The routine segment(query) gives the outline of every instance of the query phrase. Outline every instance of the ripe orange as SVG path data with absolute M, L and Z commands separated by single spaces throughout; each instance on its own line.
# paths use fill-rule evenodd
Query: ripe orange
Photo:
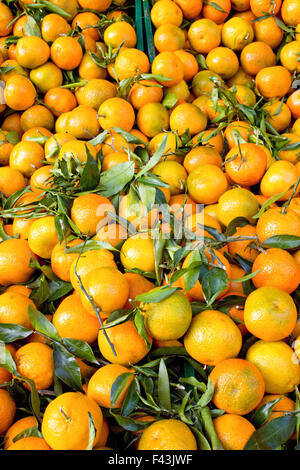
M 132 129 L 135 119 L 135 114 L 133 108 L 130 103 L 125 100 L 121 98 L 114 97 L 108 99 L 100 105 L 98 113 L 99 123 L 103 129 L 109 129 L 115 127 L 120 127 L 128 132 Z
M 255 430 L 255 427 L 246 419 L 241 416 L 233 414 L 229 414 L 225 413 L 224 415 L 218 417 L 213 421 L 216 432 L 225 450 L 243 450 L 246 444 Z
M 291 347 L 283 341 L 266 341 L 260 340 L 249 348 L 246 357 L 247 360 L 259 369 L 263 377 L 265 385 L 266 393 L 285 394 L 292 392 L 295 386 L 299 385 L 300 381 L 300 365 Z
M 51 46 L 51 58 L 55 65 L 64 70 L 71 70 L 79 66 L 83 56 L 83 52 L 81 47 L 77 39 L 69 36 L 60 36 L 55 40 Z
M 54 376 L 54 370 L 52 354 L 52 349 L 45 344 L 34 342 L 25 345 L 18 349 L 16 355 L 15 360 L 18 372 L 23 376 L 34 381 L 37 390 L 46 390 L 53 384 Z
M 0 389 L 0 431 L 1 435 L 5 434 L 8 429 L 11 425 L 13 423 L 16 412 L 16 403 L 7 391 L 3 389 Z
M 26 68 L 33 69 L 42 65 L 49 59 L 50 53 L 50 49 L 46 41 L 39 37 L 35 36 L 24 36 L 18 40 L 16 47 L 16 60 L 22 67 Z
M 264 394 L 265 388 L 263 376 L 257 367 L 249 361 L 241 359 L 227 359 L 217 364 L 210 375 L 210 379 L 214 387 L 214 394 L 212 400 L 217 407 L 235 415 L 244 415 L 255 409 L 262 399 Z
M 47 216 L 35 220 L 30 227 L 28 237 L 28 243 L 30 248 L 32 252 L 39 256 L 43 258 L 50 259 L 52 251 L 54 247 L 58 242 L 58 236 L 56 230 L 54 216 Z
M 198 167 L 189 174 L 187 181 L 188 192 L 190 196 L 195 202 L 203 204 L 212 204 L 217 202 L 222 195 L 228 188 L 228 182 L 226 177 L 222 170 L 215 165 L 206 164 Z
M 99 321 L 96 317 L 89 314 L 87 310 L 83 307 L 82 303 L 78 295 L 70 295 L 65 297 L 56 310 L 53 317 L 52 321 L 59 334 L 63 338 L 71 338 L 76 339 L 90 343 L 94 343 L 97 338 L 100 325 Z
M 21 75 L 13 75 L 6 83 L 4 94 L 6 105 L 12 109 L 18 111 L 26 110 L 33 105 L 37 95 L 35 87 L 32 83 L 28 78 Z
M 221 31 L 216 22 L 210 19 L 202 18 L 192 23 L 188 31 L 188 38 L 193 50 L 199 53 L 203 54 L 207 54 L 212 50 L 220 45 L 221 41 Z
M 267 165 L 267 155 L 261 148 L 254 144 L 248 143 L 242 143 L 242 144 L 234 146 L 227 154 L 225 158 L 225 168 L 226 172 L 232 181 L 242 186 L 248 187 L 257 184 L 261 179 L 265 172 Z
M 184 337 L 184 345 L 189 354 L 200 363 L 208 365 L 215 365 L 226 359 L 237 357 L 242 345 L 242 336 L 238 328 L 232 320 L 227 315 L 216 310 L 207 310 L 196 315 L 193 319 L 188 331 Z
M 107 223 L 108 217 L 107 212 L 114 213 L 114 208 L 110 200 L 100 195 L 92 193 L 80 196 L 74 199 L 73 205 L 71 211 L 71 218 L 78 228 L 83 234 L 95 235 L 102 225 Z
M 14 422 L 7 431 L 5 435 L 4 449 L 7 450 L 13 443 L 13 439 L 19 434 L 25 430 L 29 428 L 34 427 L 38 425 L 37 419 L 33 416 L 28 416 L 24 418 L 22 418 Z
M 21 141 L 14 147 L 10 155 L 9 163 L 10 167 L 19 170 L 25 177 L 29 177 L 33 174 L 35 170 L 43 165 L 44 156 L 44 152 L 43 147 L 39 144 L 35 142 L 25 141 Z
M 54 450 L 84 450 L 88 447 L 89 433 L 89 412 L 93 421 L 96 433 L 95 439 L 93 445 L 96 444 L 101 433 L 103 418 L 101 410 L 93 400 L 79 392 L 68 392 L 60 395 L 49 403 L 44 414 L 42 424 L 42 433 L 47 443 Z
M 104 366 L 97 370 L 90 380 L 88 386 L 88 397 L 94 400 L 102 407 L 111 408 L 111 391 L 112 386 L 116 379 L 121 375 L 125 373 L 131 372 L 130 370 L 121 365 L 117 364 L 109 364 Z M 131 378 L 130 376 L 127 383 L 115 404 L 112 407 L 113 408 L 120 408 L 124 400 L 128 389 L 133 379 L 133 373 Z
M 262 243 L 268 238 L 277 235 L 293 235 L 300 236 L 300 222 L 299 217 L 296 212 L 289 208 L 284 213 L 280 207 L 268 209 L 260 218 L 257 223 L 257 234 L 260 241 Z
M 142 434 L 138 444 L 138 450 L 178 450 L 197 450 L 197 442 L 192 432 L 186 424 L 181 421 L 174 419 L 163 419 L 155 422 L 145 429 Z
M 173 52 L 165 51 L 158 54 L 155 58 L 152 64 L 152 74 L 158 75 L 162 75 L 170 80 L 161 82 L 164 86 L 169 87 L 173 86 L 179 83 L 183 80 L 184 74 L 184 67 L 182 62 L 178 56 Z
M 33 274 L 34 270 L 29 267 L 30 259 L 31 259 L 30 250 L 27 240 L 10 239 L 0 243 L 0 285 L 6 286 L 17 283 L 23 283 L 29 280 Z
M 138 129 L 144 134 L 148 137 L 152 138 L 161 133 L 169 128 L 169 114 L 167 110 L 161 103 L 155 102 L 151 102 L 143 105 L 138 111 L 136 120 Z
M 263 97 L 268 98 L 282 97 L 287 93 L 291 85 L 291 75 L 289 71 L 285 68 L 281 66 L 274 66 L 270 67 L 266 67 L 260 70 L 256 76 L 255 80 L 256 86 L 259 92 Z
M 106 329 L 106 332 L 115 349 L 116 355 L 113 352 L 104 334 L 103 330 L 100 329 L 98 336 L 98 341 L 99 349 L 104 358 L 111 363 L 126 365 L 135 364 L 144 358 L 148 352 L 148 348 L 146 342 L 140 335 L 134 325 L 133 321 L 131 320 L 119 325 Z M 148 336 L 149 343 L 152 344 L 152 338 Z M 109 325 L 106 321 L 105 326 Z
M 27 451 L 25 450 L 34 451 L 47 451 L 52 450 L 50 447 L 43 438 L 36 437 L 32 436 L 29 437 L 21 438 L 10 446 L 7 450 L 12 451 Z
M 151 18 L 152 22 L 156 28 L 164 24 L 170 24 L 180 26 L 182 22 L 183 18 L 183 14 L 181 8 L 174 2 L 170 0 L 158 0 L 153 6 L 151 10 Z

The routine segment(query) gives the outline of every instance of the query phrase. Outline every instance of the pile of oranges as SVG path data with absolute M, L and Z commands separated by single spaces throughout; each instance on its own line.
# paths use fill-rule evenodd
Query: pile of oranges
M 153 61 L 142 49 L 133 19 L 134 1 L 118 0 L 63 0 L 10 2 L 0 1 L 0 199 L 0 448 L 7 450 L 262 450 L 299 448 L 300 374 L 300 146 L 300 0 L 157 0 L 150 6 L 156 55 Z

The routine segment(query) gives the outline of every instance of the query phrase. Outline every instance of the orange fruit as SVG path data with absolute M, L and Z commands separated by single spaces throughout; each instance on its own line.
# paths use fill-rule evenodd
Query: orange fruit
M 222 194 L 225 193 L 228 188 L 228 183 L 225 175 L 222 170 L 215 165 L 207 164 L 198 167 L 190 173 L 187 179 L 187 186 L 190 197 L 196 202 L 202 204 L 212 204 L 217 202 Z
M 60 36 L 55 40 L 51 46 L 51 58 L 55 65 L 64 70 L 71 70 L 79 66 L 83 56 L 83 52 L 81 47 L 77 39 L 73 37 L 67 36 Z
M 28 237 L 28 243 L 30 248 L 32 252 L 39 256 L 43 258 L 50 259 L 52 251 L 54 247 L 58 242 L 58 236 L 56 230 L 54 216 L 47 216 L 35 220 L 30 227 Z
M 13 423 L 16 412 L 16 403 L 7 391 L 3 389 L 0 389 L 0 430 L 1 435 L 5 434 L 8 429 L 11 425 Z
M 218 218 L 223 225 L 228 226 L 230 222 L 234 219 L 238 217 L 243 217 L 249 220 L 250 223 L 254 224 L 253 216 L 257 213 L 259 209 L 259 205 L 253 193 L 248 190 L 244 188 L 234 188 L 228 190 L 222 194 L 218 201 L 217 214 Z
M 87 448 L 89 439 L 89 412 L 93 421 L 96 433 L 93 445 L 96 444 L 101 433 L 103 418 L 101 410 L 93 400 L 79 392 L 68 392 L 60 395 L 49 403 L 44 414 L 42 424 L 42 433 L 47 443 L 54 450 L 84 450 Z
M 157 84 L 157 82 L 148 80 L 141 80 L 135 83 L 134 83 L 130 90 L 129 95 L 129 100 L 133 107 L 138 110 L 143 106 L 149 103 L 160 103 L 163 97 L 162 87 Z
M 246 329 L 255 336 L 266 341 L 277 341 L 286 338 L 293 330 L 295 326 L 297 318 L 297 310 L 295 305 L 291 296 L 284 291 L 275 287 L 265 286 L 257 289 L 248 296 L 245 304 L 244 315 Z
M 18 372 L 23 376 L 31 380 L 35 383 L 37 390 L 46 390 L 53 384 L 54 376 L 54 368 L 51 348 L 45 344 L 36 342 L 34 343 L 29 343 L 19 348 L 16 354 L 15 360 Z
M 216 310 L 205 310 L 194 317 L 188 331 L 184 337 L 184 344 L 186 349 L 190 356 L 202 364 L 211 365 L 215 365 L 226 359 L 237 357 L 242 345 L 242 336 L 238 328 L 233 321 L 225 314 Z
M 111 46 L 113 49 L 117 48 L 121 45 L 128 48 L 134 48 L 137 42 L 136 33 L 134 29 L 128 22 L 124 21 L 118 21 L 113 23 L 106 28 L 104 32 L 104 42 L 107 46 Z
M 44 101 L 46 105 L 50 108 L 52 112 L 55 116 L 59 116 L 61 113 L 65 113 L 71 111 L 76 107 L 77 103 L 76 99 L 74 95 L 70 90 L 57 87 L 53 87 L 53 88 L 48 89 L 44 97 Z
M 114 97 L 108 99 L 100 105 L 98 112 L 99 123 L 103 129 L 109 129 L 115 127 L 120 127 L 128 132 L 132 129 L 135 119 L 135 115 L 134 110 L 130 103 L 125 100 L 121 98 Z
M 98 341 L 99 349 L 104 358 L 111 363 L 123 365 L 127 365 L 134 364 L 142 360 L 148 354 L 148 348 L 145 340 L 140 335 L 134 325 L 133 321 L 129 319 L 129 321 L 113 327 L 106 329 L 106 332 L 115 349 L 116 355 L 113 352 L 104 334 L 103 330 L 100 329 L 98 336 Z M 152 338 L 148 336 L 149 343 L 152 344 Z M 105 326 L 109 326 L 109 323 L 105 322 Z
M 97 240 L 109 243 L 111 246 L 116 247 L 128 236 L 126 228 L 125 228 L 121 225 L 113 223 L 111 223 L 100 228 L 97 232 L 94 238 L 96 240 Z
M 299 269 L 292 255 L 288 251 L 277 248 L 271 248 L 259 254 L 253 264 L 252 272 L 259 271 L 252 280 L 254 284 L 257 288 L 267 286 L 275 287 L 284 291 L 290 294 L 297 288 L 300 281 L 300 277 Z
M 151 10 L 151 19 L 153 24 L 156 29 L 160 26 L 166 24 L 170 24 L 180 26 L 182 22 L 183 18 L 183 14 L 181 9 L 174 1 L 168 0 L 159 0 L 155 2 Z
M 156 29 L 154 36 L 154 44 L 156 48 L 159 52 L 169 51 L 173 52 L 179 49 L 183 49 L 185 42 L 185 35 L 183 30 L 179 27 L 175 25 L 171 24 L 163 24 Z
M 59 334 L 63 338 L 68 338 L 77 339 L 89 343 L 93 343 L 97 338 L 100 325 L 99 321 L 96 317 L 89 314 L 87 310 L 83 307 L 82 303 L 78 295 L 70 295 L 65 297 L 56 310 L 53 317 L 52 321 Z
M 263 243 L 267 239 L 273 236 L 278 235 L 293 235 L 300 236 L 300 222 L 299 217 L 296 212 L 289 208 L 284 212 L 282 212 L 282 208 L 278 207 L 276 208 L 268 209 L 259 219 L 257 223 L 257 234 L 260 242 Z
M 256 76 L 255 80 L 256 86 L 259 92 L 263 97 L 268 98 L 282 97 L 287 93 L 290 88 L 291 84 L 291 75 L 289 71 L 285 68 L 281 66 L 273 66 L 271 67 L 266 67 L 260 70 Z
M 175 2 L 181 9 L 185 18 L 189 19 L 193 19 L 198 17 L 202 9 L 203 5 L 203 4 L 202 0 L 176 0 Z
M 70 32 L 71 28 L 67 21 L 63 17 L 58 14 L 53 13 L 51 14 L 47 14 L 43 19 L 41 23 L 41 30 L 42 38 L 47 42 L 54 42 L 59 36 L 64 35 Z
M 292 26 L 297 26 L 300 22 L 300 10 L 298 2 L 295 0 L 284 0 L 282 4 L 281 11 L 282 18 L 285 24 Z
M 298 119 L 300 116 L 300 90 L 296 90 L 289 96 L 287 100 L 287 104 L 288 108 L 292 114 L 292 115 L 294 119 Z
M 36 427 L 38 424 L 37 419 L 33 416 L 28 416 L 24 418 L 22 418 L 14 422 L 7 431 L 5 435 L 4 449 L 7 450 L 10 446 L 14 444 L 13 439 L 19 435 L 19 434 L 27 429 L 32 427 Z
M 263 18 L 258 21 L 254 22 L 255 37 L 257 41 L 261 41 L 268 45 L 273 49 L 277 47 L 281 42 L 283 38 L 283 31 L 278 25 L 276 21 L 274 16 L 268 16 L 270 17 Z
M 225 47 L 232 49 L 235 51 L 241 51 L 245 46 L 253 41 L 254 34 L 253 29 L 250 23 L 246 19 L 237 17 L 233 17 L 224 23 L 222 30 L 222 42 Z
M 78 228 L 83 234 L 95 235 L 98 230 L 100 229 L 102 224 L 106 224 L 108 217 L 107 212 L 114 213 L 114 208 L 109 199 L 97 194 L 85 194 L 74 199 L 73 205 L 71 211 L 71 218 Z
M 125 308 L 131 308 L 132 306 L 131 302 L 134 301 L 137 296 L 153 289 L 155 285 L 143 276 L 139 274 L 135 273 L 127 272 L 124 275 L 128 283 L 129 290 L 129 294 L 127 302 L 125 305 Z
M 9 166 L 2 166 L 0 169 L 0 190 L 4 195 L 7 198 L 16 192 L 26 187 L 26 182 L 24 177 L 22 173 L 18 170 Z
M 300 42 L 297 40 L 288 43 L 283 46 L 280 52 L 280 61 L 283 67 L 284 67 L 291 72 L 295 72 L 299 73 L 300 69 L 300 65 L 298 61 L 298 59 L 300 51 Z
M 96 401 L 101 407 L 110 408 L 120 408 L 124 400 L 128 389 L 133 379 L 133 376 L 128 378 L 127 384 L 122 391 L 115 404 L 111 407 L 111 389 L 113 384 L 118 377 L 122 374 L 132 372 L 120 364 L 108 364 L 98 369 L 93 375 L 90 380 L 88 384 L 88 397 Z
M 260 17 L 267 14 L 274 15 L 276 15 L 279 11 L 281 6 L 282 0 L 275 0 L 277 1 L 273 2 L 270 0 L 250 0 L 250 7 L 252 11 L 256 17 Z
M 234 51 L 228 48 L 224 47 L 216 47 L 209 52 L 206 58 L 206 62 L 209 69 L 221 76 L 225 80 L 230 78 L 234 76 L 237 72 L 239 67 L 239 61 L 237 56 Z
M 225 450 L 243 450 L 246 444 L 255 430 L 255 427 L 246 419 L 241 416 L 233 414 L 229 414 L 225 413 L 224 415 L 218 417 L 213 420 L 214 426 L 218 437 L 221 443 Z
M 217 1 L 212 4 L 213 3 L 205 3 L 204 1 L 204 5 L 202 10 L 202 14 L 204 18 L 207 18 L 214 21 L 215 23 L 219 24 L 223 24 L 224 22 L 227 18 L 230 12 L 231 8 L 231 0 L 217 0 Z
M 246 73 L 252 75 L 256 75 L 261 70 L 266 67 L 270 67 L 276 64 L 276 57 L 271 47 L 267 44 L 263 42 L 259 41 L 255 41 L 245 46 L 242 51 L 240 58 L 241 64 Z
M 83 253 L 77 261 L 77 256 L 74 260 L 70 268 L 70 280 L 74 289 L 80 292 L 81 290 L 79 282 L 76 273 L 80 278 L 84 286 L 86 286 L 86 280 L 87 276 L 91 271 L 100 267 L 107 266 L 116 267 L 113 255 L 110 251 L 103 249 L 98 250 L 90 250 Z
M 300 382 L 300 365 L 291 347 L 283 341 L 269 341 L 259 340 L 248 349 L 246 359 L 251 363 L 258 368 L 262 375 L 264 380 L 266 393 L 284 394 L 292 392 L 295 386 L 298 386 Z
M 16 60 L 22 67 L 26 68 L 33 69 L 42 65 L 49 59 L 50 55 L 50 49 L 46 41 L 39 37 L 35 36 L 27 36 L 19 39 L 16 45 Z
M 34 451 L 47 451 L 52 450 L 50 447 L 43 438 L 36 437 L 32 436 L 29 437 L 21 438 L 10 446 L 7 450 L 12 451 L 27 451 L 25 450 Z
M 261 148 L 254 144 L 248 143 L 243 143 L 234 147 L 228 152 L 225 158 L 225 168 L 226 172 L 232 181 L 242 186 L 252 186 L 258 183 L 261 179 L 265 172 L 267 164 L 267 157 L 265 152 Z
M 32 83 L 28 78 L 21 75 L 14 75 L 7 80 L 4 92 L 4 96 L 6 105 L 12 109 L 18 111 L 22 111 L 27 109 L 34 104 L 37 95 L 35 87 Z
M 145 104 L 139 108 L 137 115 L 137 126 L 142 133 L 149 137 L 154 137 L 161 133 L 169 128 L 169 114 L 167 110 L 161 103 L 155 102 L 151 102 Z
M 43 165 L 44 156 L 44 152 L 43 147 L 39 144 L 35 142 L 25 141 L 21 141 L 14 147 L 10 155 L 9 163 L 10 167 L 19 170 L 24 176 L 29 177 L 33 174 L 35 170 Z
M 145 429 L 142 434 L 138 444 L 138 450 L 179 450 L 197 450 L 197 442 L 192 432 L 187 425 L 181 421 L 174 419 L 163 419 L 155 422 Z
M 29 280 L 33 274 L 34 270 L 29 267 L 31 257 L 29 245 L 26 240 L 10 239 L 0 242 L 0 285 L 6 286 L 17 283 L 23 283 Z
M 265 388 L 263 376 L 257 367 L 249 361 L 241 359 L 226 359 L 216 365 L 209 376 L 214 388 L 214 394 L 212 400 L 217 408 L 224 410 L 228 413 L 236 415 L 244 415 L 255 409 L 262 399 L 264 394 Z
M 88 293 L 92 298 L 96 306 L 105 312 L 111 312 L 123 308 L 124 305 L 128 298 L 129 293 L 129 289 L 127 281 L 123 274 L 115 268 L 107 266 L 92 270 L 86 277 L 86 289 Z M 95 313 L 89 301 L 82 291 L 81 296 L 83 305 L 91 314 L 95 316 Z
M 185 296 L 180 292 L 174 292 L 171 296 L 163 300 L 156 302 L 143 304 L 143 307 L 145 311 L 144 315 L 145 317 L 145 325 L 147 330 L 152 338 L 164 341 L 178 339 L 184 335 L 188 329 L 190 325 L 192 317 L 191 307 L 189 302 Z
M 162 83 L 165 87 L 170 87 L 176 85 L 182 81 L 184 76 L 184 67 L 182 62 L 178 56 L 173 52 L 169 51 L 165 51 L 156 55 L 156 56 L 152 64 L 151 73 L 157 75 L 161 75 L 170 80 L 163 80 Z
M 190 27 L 188 31 L 188 39 L 192 47 L 192 49 L 199 53 L 203 54 L 207 54 L 212 50 L 220 45 L 221 41 L 221 31 L 216 22 L 210 19 L 203 18 L 193 22 Z

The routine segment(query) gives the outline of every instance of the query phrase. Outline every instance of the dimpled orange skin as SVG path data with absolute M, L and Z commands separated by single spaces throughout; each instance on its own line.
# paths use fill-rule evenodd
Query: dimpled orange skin
M 47 443 L 54 450 L 84 450 L 88 447 L 89 433 L 89 413 L 90 413 L 95 427 L 96 435 L 93 445 L 96 444 L 101 433 L 103 418 L 101 410 L 94 400 L 78 392 L 69 392 L 61 394 L 51 402 L 50 402 L 45 411 L 42 423 L 42 433 Z
M 247 143 L 233 147 L 225 157 L 225 166 L 226 172 L 232 181 L 246 187 L 257 184 L 261 179 L 265 172 L 267 164 L 267 157 L 265 152 L 255 144 Z
M 16 354 L 16 363 L 18 372 L 24 377 L 28 378 L 34 381 L 37 390 L 48 389 L 52 385 L 54 377 L 54 368 L 52 354 L 52 349 L 47 345 L 40 343 L 30 343 L 19 348 Z
M 6 432 L 13 422 L 16 412 L 16 406 L 15 402 L 7 391 L 3 389 L 0 389 L 0 433 L 2 436 Z
M 116 379 L 122 374 L 130 372 L 128 369 L 121 365 L 117 364 L 109 364 L 104 366 L 97 370 L 90 380 L 88 386 L 88 397 L 93 398 L 99 406 L 107 408 L 111 407 L 111 388 Z M 124 400 L 128 389 L 133 379 L 133 373 L 131 377 L 128 378 L 128 382 L 116 402 L 112 407 L 113 408 L 120 408 Z
M 82 304 L 79 295 L 71 295 L 64 298 L 54 314 L 52 321 L 59 334 L 63 339 L 64 337 L 81 340 L 91 344 L 97 339 L 98 331 L 101 326 L 99 322 L 98 318 L 89 314 Z
M 58 237 L 55 225 L 54 216 L 47 216 L 47 217 L 36 219 L 30 227 L 29 229 L 28 240 L 29 246 L 33 253 L 43 258 L 50 259 L 52 251 L 54 247 L 58 242 Z
M 246 444 L 255 430 L 255 427 L 246 419 L 241 416 L 232 414 L 225 414 L 220 416 L 213 420 L 214 426 L 217 434 L 225 450 L 243 450 Z
M 19 293 L 13 292 L 5 292 L 0 295 L 0 323 L 11 323 L 19 325 L 30 329 L 32 326 L 28 314 L 28 307 L 30 306 L 35 307 L 33 301 L 24 295 Z
M 151 424 L 143 432 L 138 445 L 138 450 L 197 450 L 197 442 L 192 432 L 188 426 L 181 421 L 173 419 L 167 419 L 163 420 L 159 420 Z
M 69 243 L 64 242 L 56 244 L 53 249 L 51 255 L 51 267 L 56 276 L 65 281 L 70 283 L 70 268 L 72 264 L 78 257 L 80 253 L 66 253 L 66 248 L 71 248 L 83 242 L 79 239 L 74 239 Z
M 258 287 L 269 286 L 276 287 L 283 290 L 289 294 L 293 292 L 298 287 L 300 280 L 300 271 L 298 266 L 292 255 L 288 251 L 277 248 L 271 248 L 264 252 L 260 253 L 255 260 L 252 268 L 252 272 L 260 271 L 251 279 L 257 289 Z
M 23 283 L 30 279 L 34 271 L 29 265 L 31 256 L 29 246 L 27 240 L 23 240 L 9 239 L 11 240 L 6 240 L 0 243 L 0 284 L 3 286 L 9 286 L 10 284 Z
M 277 341 L 286 338 L 293 330 L 296 324 L 297 316 L 297 309 L 291 296 L 282 290 L 272 287 L 260 287 L 254 291 L 247 297 L 244 312 L 245 327 L 255 336 L 266 341 Z
M 300 220 L 296 212 L 291 209 L 287 209 L 285 213 L 282 213 L 282 208 L 278 207 L 267 210 L 258 220 L 256 229 L 259 240 L 262 244 L 267 238 L 277 235 L 293 235 L 300 236 Z
M 214 388 L 213 402 L 219 409 L 223 409 L 228 413 L 243 415 L 247 414 L 254 409 L 259 404 L 263 397 L 265 389 L 263 377 L 257 367 L 248 361 L 241 359 L 228 359 L 217 364 L 209 376 Z
M 256 366 L 260 371 L 264 380 L 266 393 L 284 394 L 292 392 L 294 389 L 295 385 L 298 386 L 300 382 L 300 365 L 295 354 L 290 346 L 282 341 L 267 341 L 259 340 L 248 349 L 246 359 Z
M 148 352 L 148 348 L 146 342 L 139 334 L 132 321 L 127 321 L 125 323 L 106 329 L 107 334 L 115 349 L 116 355 L 113 352 L 104 334 L 103 330 L 100 330 L 98 336 L 98 343 L 101 354 L 111 363 L 115 363 L 123 365 L 135 364 L 144 358 Z M 148 339 L 151 348 L 152 343 L 152 339 L 148 334 Z
M 91 194 L 81 195 L 74 199 L 73 205 L 71 211 L 71 217 L 73 221 L 79 229 L 83 234 L 95 235 L 97 231 L 101 226 L 101 221 L 105 223 L 107 219 L 107 212 L 115 213 L 114 208 L 110 200 L 103 196 L 96 194 Z
M 189 354 L 200 363 L 208 365 L 215 365 L 224 360 L 230 358 L 235 357 L 239 354 L 242 344 L 242 336 L 240 331 L 233 321 L 225 314 L 216 310 L 207 310 L 194 317 L 188 331 L 184 337 L 184 345 Z

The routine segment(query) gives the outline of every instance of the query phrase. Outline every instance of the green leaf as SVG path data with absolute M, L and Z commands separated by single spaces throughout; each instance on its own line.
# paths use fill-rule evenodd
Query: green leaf
M 172 109 L 176 104 L 178 100 L 178 96 L 174 93 L 167 93 L 162 103 L 167 109 Z
M 215 430 L 212 418 L 210 409 L 206 406 L 207 407 L 202 408 L 200 412 L 206 436 L 207 436 L 211 444 L 212 448 L 212 450 L 224 450 Z
M 226 11 L 224 11 L 221 7 L 221 6 L 214 2 L 210 1 L 204 1 L 204 4 L 206 4 L 211 6 L 217 10 L 223 13 L 226 13 Z
M 126 372 L 117 377 L 117 378 L 114 382 L 111 388 L 111 408 L 115 405 L 118 399 L 125 388 L 128 385 L 129 379 L 133 377 L 133 374 L 130 372 Z
M 92 416 L 90 412 L 88 412 L 89 426 L 89 434 L 88 445 L 86 449 L 84 450 L 92 450 L 96 435 L 96 431 L 94 423 Z
M 118 424 L 124 429 L 128 431 L 135 432 L 146 428 L 152 423 L 139 421 L 130 417 L 127 417 L 116 414 L 111 412 L 112 416 L 114 416 L 115 419 Z
M 132 134 L 123 130 L 123 129 L 118 127 L 114 127 L 113 129 L 116 133 L 121 135 L 128 143 L 132 143 L 136 144 L 145 145 L 145 142 Z
M 102 195 L 106 197 L 110 197 L 121 192 L 127 184 L 131 181 L 134 176 L 135 165 L 134 161 L 129 161 L 127 162 L 123 162 L 116 165 L 101 174 L 100 179 L 99 191 Z
M 58 279 L 59 280 L 54 280 L 52 281 L 48 284 L 49 288 L 49 293 L 48 302 L 51 302 L 61 298 L 73 290 L 73 287 L 71 283 Z
M 168 135 L 165 135 L 161 143 L 156 151 L 145 166 L 142 168 L 136 176 L 136 180 L 137 179 L 143 175 L 148 172 L 158 164 L 164 154 L 166 147 Z
M 19 134 L 15 131 L 9 131 L 5 136 L 6 141 L 14 145 L 16 145 L 20 140 Z M 6 68 L 14 69 L 14 67 L 8 67 Z M 0 68 L 1 70 L 1 66 Z
M 234 235 L 235 232 L 238 227 L 242 227 L 249 224 L 249 222 L 246 218 L 242 217 L 237 217 L 230 222 L 225 232 L 225 236 L 229 237 L 230 236 Z
M 286 415 L 272 420 L 254 432 L 245 446 L 243 450 L 276 450 L 280 445 L 284 443 L 290 438 L 293 433 L 295 429 L 296 421 L 296 417 L 293 415 Z
M 100 173 L 97 162 L 96 161 L 92 156 L 89 150 L 87 145 L 85 145 L 86 152 L 87 156 L 87 160 L 82 174 L 80 180 L 80 187 L 81 191 L 89 191 L 95 189 L 99 183 Z
M 22 431 L 18 434 L 12 439 L 14 443 L 21 439 L 28 437 L 37 437 L 42 438 L 42 435 L 38 428 L 38 426 L 34 426 L 34 427 L 27 428 Z
M 203 276 L 202 281 L 202 288 L 203 292 L 206 302 L 210 305 L 213 303 L 220 293 L 224 291 L 227 287 L 229 282 L 227 273 L 224 269 L 216 267 L 210 270 Z
M 202 396 L 201 397 L 198 404 L 199 404 L 199 406 L 203 407 L 207 406 L 210 402 L 213 396 L 214 392 L 214 387 L 209 377 L 206 390 Z
M 270 237 L 263 242 L 263 245 L 274 248 L 279 248 L 288 250 L 292 249 L 296 249 L 300 247 L 300 237 L 292 235 L 276 235 Z
M 42 3 L 49 12 L 55 13 L 67 19 L 71 17 L 70 13 L 67 12 L 61 8 L 51 2 L 47 0 L 39 0 L 39 3 Z
M 202 432 L 201 432 L 196 428 L 192 426 L 190 427 L 195 435 L 198 445 L 198 449 L 201 450 L 211 450 L 211 447 L 208 441 Z
M 155 202 L 156 192 L 156 188 L 152 186 L 147 185 L 140 183 L 138 189 L 139 195 L 141 200 L 146 207 L 147 211 L 150 211 L 152 207 Z
M 16 375 L 17 369 L 16 365 L 9 351 L 4 347 L 0 347 L 0 367 L 2 367 L 10 372 L 11 373 Z
M 251 279 L 257 275 L 260 271 L 261 270 L 257 270 L 257 271 L 250 273 L 249 274 L 244 276 L 240 278 L 235 278 L 230 280 L 234 280 L 234 282 L 245 282 Z
M 79 366 L 74 356 L 69 353 L 66 349 L 57 343 L 55 342 L 53 351 L 54 367 L 55 373 L 58 378 L 72 389 L 82 392 L 81 374 Z
M 144 318 L 142 314 L 141 314 L 138 309 L 137 312 L 134 314 L 133 321 L 135 327 L 140 336 L 143 338 L 146 343 L 148 351 L 149 351 L 151 347 L 151 343 L 149 342 L 149 338 L 146 330 L 144 322 Z
M 39 332 L 56 341 L 60 342 L 62 340 L 61 339 L 56 329 L 52 323 L 47 319 L 45 315 L 40 312 L 30 305 L 29 304 L 28 310 L 29 318 L 34 329 Z
M 33 291 L 30 296 L 31 300 L 33 300 L 34 304 L 38 306 L 40 306 L 49 298 L 50 292 L 48 283 L 44 274 L 42 274 L 39 280 L 39 285 L 37 289 L 33 290 Z
M 41 34 L 40 29 L 34 17 L 27 15 L 27 21 L 25 25 L 24 30 L 26 36 L 34 36 L 41 37 Z
M 266 403 L 259 408 L 255 413 L 251 420 L 251 421 L 256 428 L 260 427 L 266 423 L 270 417 L 273 409 L 276 404 L 280 401 L 282 397 L 280 397 L 276 399 Z
M 126 396 L 122 406 L 121 413 L 122 416 L 127 416 L 131 414 L 135 409 L 138 403 L 139 399 L 137 392 L 138 389 L 137 384 L 137 379 L 135 378 L 130 385 L 126 394 Z
M 274 195 L 265 201 L 262 205 L 258 213 L 253 216 L 252 218 L 255 219 L 259 219 L 267 209 L 269 209 L 271 205 L 277 201 L 289 191 L 287 190 L 280 193 L 278 193 Z
M 170 390 L 170 386 L 168 372 L 166 367 L 165 362 L 162 358 L 160 361 L 159 369 L 158 382 L 157 386 L 158 388 L 158 397 L 160 405 L 166 410 L 172 411 L 171 410 L 172 408 L 171 403 Z
M 66 249 L 65 252 L 68 253 L 83 253 L 87 251 L 94 250 L 99 250 L 106 249 L 106 250 L 119 252 L 119 250 L 115 248 L 111 245 L 108 243 L 104 241 L 96 240 L 91 239 L 79 244 L 72 247 Z
M 11 343 L 18 340 L 24 339 L 31 335 L 33 331 L 26 328 L 17 324 L 1 323 L 0 326 L 0 341 L 2 341 L 5 343 Z
M 81 340 L 70 338 L 63 338 L 63 343 L 67 350 L 75 356 L 87 361 L 95 364 L 99 364 L 90 345 L 86 342 Z
M 145 293 L 138 295 L 135 300 L 139 302 L 148 303 L 154 303 L 159 302 L 166 299 L 172 295 L 179 290 L 181 289 L 167 286 L 162 286 L 164 287 L 156 288 L 154 289 Z

